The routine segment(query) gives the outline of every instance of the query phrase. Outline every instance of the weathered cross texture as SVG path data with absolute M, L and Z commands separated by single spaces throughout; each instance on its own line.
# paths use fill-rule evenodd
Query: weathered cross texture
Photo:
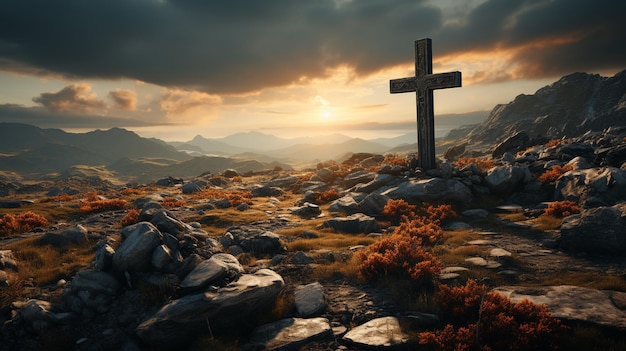
M 438 89 L 461 87 L 461 72 L 450 72 L 446 73 L 432 74 L 432 41 L 428 38 L 415 40 L 415 77 L 396 79 L 390 81 L 390 93 L 416 92 L 417 118 L 418 150 L 418 166 L 425 170 L 436 168 L 435 155 L 435 142 L 433 100 L 433 90 Z

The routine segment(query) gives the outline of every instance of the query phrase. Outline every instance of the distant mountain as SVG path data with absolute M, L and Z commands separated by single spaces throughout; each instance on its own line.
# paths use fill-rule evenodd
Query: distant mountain
M 609 127 L 626 126 L 626 69 L 612 77 L 603 77 L 596 74 L 576 73 L 565 76 L 556 82 L 540 89 L 533 95 L 519 95 L 510 103 L 495 106 L 486 119 L 467 134 L 466 141 L 473 143 L 492 144 L 501 141 L 519 131 L 525 131 L 531 139 L 538 138 L 557 138 L 578 136 L 588 131 L 600 131 Z
M 325 144 L 321 145 L 301 144 L 296 145 L 286 148 L 272 151 L 271 154 L 275 157 L 281 157 L 302 160 L 326 160 L 337 159 L 349 152 L 384 153 L 390 148 L 387 146 L 357 138 L 351 139 L 345 142 L 337 144 Z
M 99 130 L 86 133 L 68 133 L 58 129 L 43 129 L 29 125 L 14 123 L 0 123 L 0 153 L 4 153 L 0 158 L 0 168 L 6 171 L 13 171 L 22 174 L 34 174 L 57 173 L 62 172 L 75 165 L 98 166 L 105 166 L 124 158 L 141 158 L 154 157 L 167 158 L 178 161 L 187 160 L 191 157 L 182 152 L 175 150 L 172 146 L 149 139 L 142 138 L 133 132 L 118 128 L 114 128 L 105 131 Z
M 208 154 L 225 155 L 231 155 L 245 152 L 253 150 L 249 147 L 242 147 L 222 141 L 215 139 L 211 139 L 205 138 L 200 135 L 196 135 L 192 140 L 185 143 L 177 147 L 178 150 L 191 151 L 195 151 L 185 147 L 186 145 L 190 145 L 198 148 Z M 236 138 L 233 140 L 237 140 Z

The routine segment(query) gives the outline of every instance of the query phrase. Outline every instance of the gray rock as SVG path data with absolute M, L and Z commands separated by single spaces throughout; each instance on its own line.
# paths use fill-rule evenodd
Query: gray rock
M 118 295 L 121 291 L 121 285 L 115 277 L 109 273 L 98 271 L 81 271 L 76 274 L 70 285 L 71 292 L 76 293 L 79 291 L 88 291 L 97 294 L 102 294 L 112 296 Z
M 265 185 L 269 187 L 277 187 L 282 189 L 286 189 L 294 185 L 299 182 L 299 181 L 298 177 L 292 176 L 288 176 L 284 177 L 273 179 L 266 183 Z
M 368 183 L 375 179 L 377 173 L 362 170 L 355 172 L 351 173 L 344 177 L 341 183 L 344 188 L 350 188 L 358 184 Z
M 257 185 L 251 189 L 252 196 L 255 197 L 275 197 L 280 196 L 284 193 L 282 189 L 277 187 L 273 187 L 261 185 Z
M 153 250 L 161 244 L 162 235 L 155 226 L 148 222 L 140 222 L 136 224 L 123 229 L 127 232 L 127 236 L 113 256 L 113 269 L 119 272 L 129 271 L 134 272 L 148 271 L 151 267 L 152 255 Z
M 165 210 L 156 212 L 150 221 L 160 232 L 165 232 L 173 235 L 180 238 L 184 234 L 192 232 L 193 228 L 187 224 L 174 217 L 169 211 Z
M 516 152 L 521 150 L 529 145 L 530 138 L 528 134 L 524 131 L 520 131 L 509 137 L 501 143 L 495 147 L 492 153 L 492 158 L 498 158 L 502 156 L 506 151 L 512 152 Z
M 299 317 L 309 317 L 322 312 L 326 307 L 326 302 L 323 287 L 319 282 L 316 282 L 305 285 L 299 286 L 296 288 L 294 293 L 296 310 Z
M 526 165 L 521 166 L 503 165 L 505 166 L 500 166 L 490 169 L 484 179 L 484 183 L 490 190 L 492 192 L 496 194 L 508 194 L 513 192 L 525 184 L 524 183 L 529 182 L 533 179 L 531 173 Z
M 379 231 L 380 227 L 378 223 L 374 218 L 361 213 L 357 213 L 347 217 L 343 217 L 326 220 L 323 224 L 324 227 L 328 227 L 336 231 L 353 234 L 366 233 L 370 233 Z
M 346 195 L 334 201 L 330 204 L 328 208 L 329 212 L 346 214 L 348 215 L 360 212 L 359 206 L 355 200 L 351 195 Z
M 73 315 L 71 313 L 63 312 L 53 312 L 53 305 L 47 301 L 31 299 L 27 301 L 19 313 L 21 318 L 26 322 L 30 324 L 32 328 L 38 331 L 47 328 L 48 323 L 59 324 L 64 324 L 68 323 L 73 319 Z
M 556 197 L 560 199 L 574 200 L 580 203 L 585 203 L 592 198 L 596 198 L 609 205 L 612 205 L 623 200 L 626 196 L 626 171 L 615 167 L 605 167 L 601 168 L 593 168 L 567 172 L 558 179 L 556 185 Z
M 471 201 L 473 197 L 470 188 L 461 182 L 455 179 L 429 178 L 431 179 L 414 179 L 400 183 L 399 185 L 395 187 L 382 192 L 382 194 L 392 199 L 403 199 L 410 203 L 431 202 L 445 201 L 460 202 L 466 203 Z
M 183 185 L 181 190 L 183 194 L 192 194 L 201 192 L 202 190 L 201 186 L 197 184 L 198 183 L 192 181 Z
M 291 259 L 291 263 L 297 265 L 306 265 L 314 262 L 314 261 L 309 255 L 304 252 L 300 251 L 298 251 Z
M 17 262 L 12 252 L 12 250 L 0 250 L 0 269 L 10 269 L 16 271 L 17 271 L 18 267 Z
M 244 274 L 237 280 L 214 292 L 207 292 L 200 294 L 189 295 L 173 301 L 164 306 L 151 317 L 140 324 L 136 330 L 137 334 L 144 342 L 154 345 L 175 345 L 187 340 L 201 332 L 206 332 L 207 321 L 210 321 L 212 327 L 233 327 L 273 301 L 284 286 L 284 281 L 280 275 L 268 269 L 262 269 L 253 274 Z
M 243 248 L 237 245 L 232 245 L 228 247 L 228 251 L 231 255 L 236 256 L 244 252 Z
M 460 213 L 464 216 L 471 218 L 484 218 L 488 216 L 489 214 L 490 213 L 486 210 L 482 209 L 469 209 L 471 210 L 466 210 Z
M 370 193 L 381 188 L 390 184 L 396 181 L 397 177 L 389 174 L 377 174 L 375 178 L 371 181 L 367 183 L 363 184 L 359 184 L 353 187 L 351 191 L 357 192 Z
M 318 205 L 312 203 L 306 202 L 305 202 L 303 206 L 299 207 L 292 208 L 290 209 L 291 213 L 298 216 L 307 218 L 312 217 L 316 217 L 320 215 L 321 211 Z
M 180 284 L 180 287 L 184 289 L 197 289 L 205 287 L 214 282 L 221 279 L 226 279 L 233 280 L 240 276 L 243 271 L 243 268 L 237 259 L 237 258 L 232 255 L 224 253 L 219 253 L 214 255 L 209 259 L 202 262 L 195 267 L 185 278 Z
M 601 207 L 583 210 L 580 214 L 573 215 L 565 218 L 560 229 L 561 234 L 560 241 L 560 247 L 565 250 L 577 252 L 585 252 L 602 255 L 622 255 L 626 254 L 626 202 L 609 207 Z
M 288 318 L 258 327 L 252 333 L 248 342 L 241 349 L 245 351 L 262 350 L 268 351 L 277 350 L 296 350 L 310 342 L 317 341 L 331 340 L 333 335 L 329 322 L 326 318 L 314 318 L 310 319 L 292 318 Z
M 343 340 L 354 344 L 359 347 L 376 348 L 383 348 L 395 347 L 407 344 L 410 340 L 410 336 L 402 330 L 399 320 L 395 317 L 384 317 L 375 319 L 354 328 L 344 335 Z
M 115 251 L 112 246 L 106 243 L 98 247 L 95 253 L 94 266 L 97 270 L 108 270 L 112 268 L 113 261 L 113 257 L 115 253 Z
M 165 245 L 158 245 L 154 250 L 152 254 L 152 258 L 151 262 L 152 266 L 159 270 L 163 269 L 164 267 L 172 261 L 172 253 L 170 249 Z
M 359 201 L 359 206 L 362 212 L 367 215 L 375 217 L 379 217 L 382 216 L 384 208 L 389 200 L 387 196 L 375 193 L 369 194 L 360 202 Z
M 226 169 L 223 173 L 222 175 L 226 178 L 233 178 L 239 176 L 239 172 L 233 169 Z
M 530 288 L 515 286 L 502 286 L 493 290 L 517 303 L 525 299 L 538 304 L 546 305 L 551 315 L 557 318 L 573 321 L 580 321 L 588 323 L 622 329 L 626 329 L 626 312 L 624 304 L 626 300 L 626 293 L 622 292 L 606 290 L 599 290 L 575 286 L 561 285 L 563 286 L 535 287 Z

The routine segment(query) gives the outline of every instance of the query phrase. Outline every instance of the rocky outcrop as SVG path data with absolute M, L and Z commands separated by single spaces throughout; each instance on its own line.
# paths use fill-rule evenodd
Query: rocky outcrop
M 328 319 L 322 318 L 303 319 L 301 318 L 287 318 L 268 324 L 259 327 L 254 330 L 246 344 L 241 349 L 245 351 L 264 350 L 268 351 L 277 350 L 295 350 L 311 342 L 316 341 L 331 340 L 333 335 Z
M 472 192 L 469 187 L 458 180 L 454 179 L 433 178 L 425 179 L 409 180 L 401 183 L 397 186 L 382 192 L 381 194 L 392 199 L 403 199 L 411 203 L 432 202 L 444 201 L 466 203 L 470 202 L 473 198 Z
M 385 348 L 398 347 L 402 345 L 406 346 L 411 341 L 410 337 L 402 328 L 397 317 L 383 317 L 374 319 L 356 327 L 349 331 L 343 336 L 343 340 L 362 348 Z
M 237 280 L 215 291 L 209 291 L 199 294 L 189 295 L 173 301 L 163 307 L 154 315 L 140 324 L 137 328 L 137 334 L 145 342 L 155 345 L 171 345 L 185 340 L 207 330 L 207 321 L 211 327 L 230 327 L 235 326 L 252 314 L 272 302 L 284 285 L 283 277 L 268 269 L 262 269 L 253 274 L 244 274 Z
M 618 328 L 626 330 L 626 293 L 615 291 L 590 289 L 582 287 L 564 285 L 562 286 L 538 287 L 531 288 L 508 286 L 495 288 L 495 291 L 509 298 L 516 303 L 526 299 L 537 304 L 546 305 L 552 316 L 562 319 Z
M 577 252 L 585 252 L 603 255 L 618 255 L 623 256 L 626 252 L 626 202 L 609 207 L 600 207 L 583 210 L 580 214 L 573 215 L 564 219 L 560 229 L 560 247 L 565 250 Z

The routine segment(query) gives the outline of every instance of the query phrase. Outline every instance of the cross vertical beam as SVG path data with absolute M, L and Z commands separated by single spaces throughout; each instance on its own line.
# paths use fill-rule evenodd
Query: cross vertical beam
M 432 74 L 432 41 L 428 38 L 415 40 L 415 77 L 396 79 L 390 80 L 390 93 L 416 92 L 416 96 L 418 149 L 418 166 L 423 169 L 427 170 L 436 168 L 435 153 L 435 137 L 433 101 L 433 90 L 438 89 L 461 87 L 461 72 L 452 72 L 436 74 Z

